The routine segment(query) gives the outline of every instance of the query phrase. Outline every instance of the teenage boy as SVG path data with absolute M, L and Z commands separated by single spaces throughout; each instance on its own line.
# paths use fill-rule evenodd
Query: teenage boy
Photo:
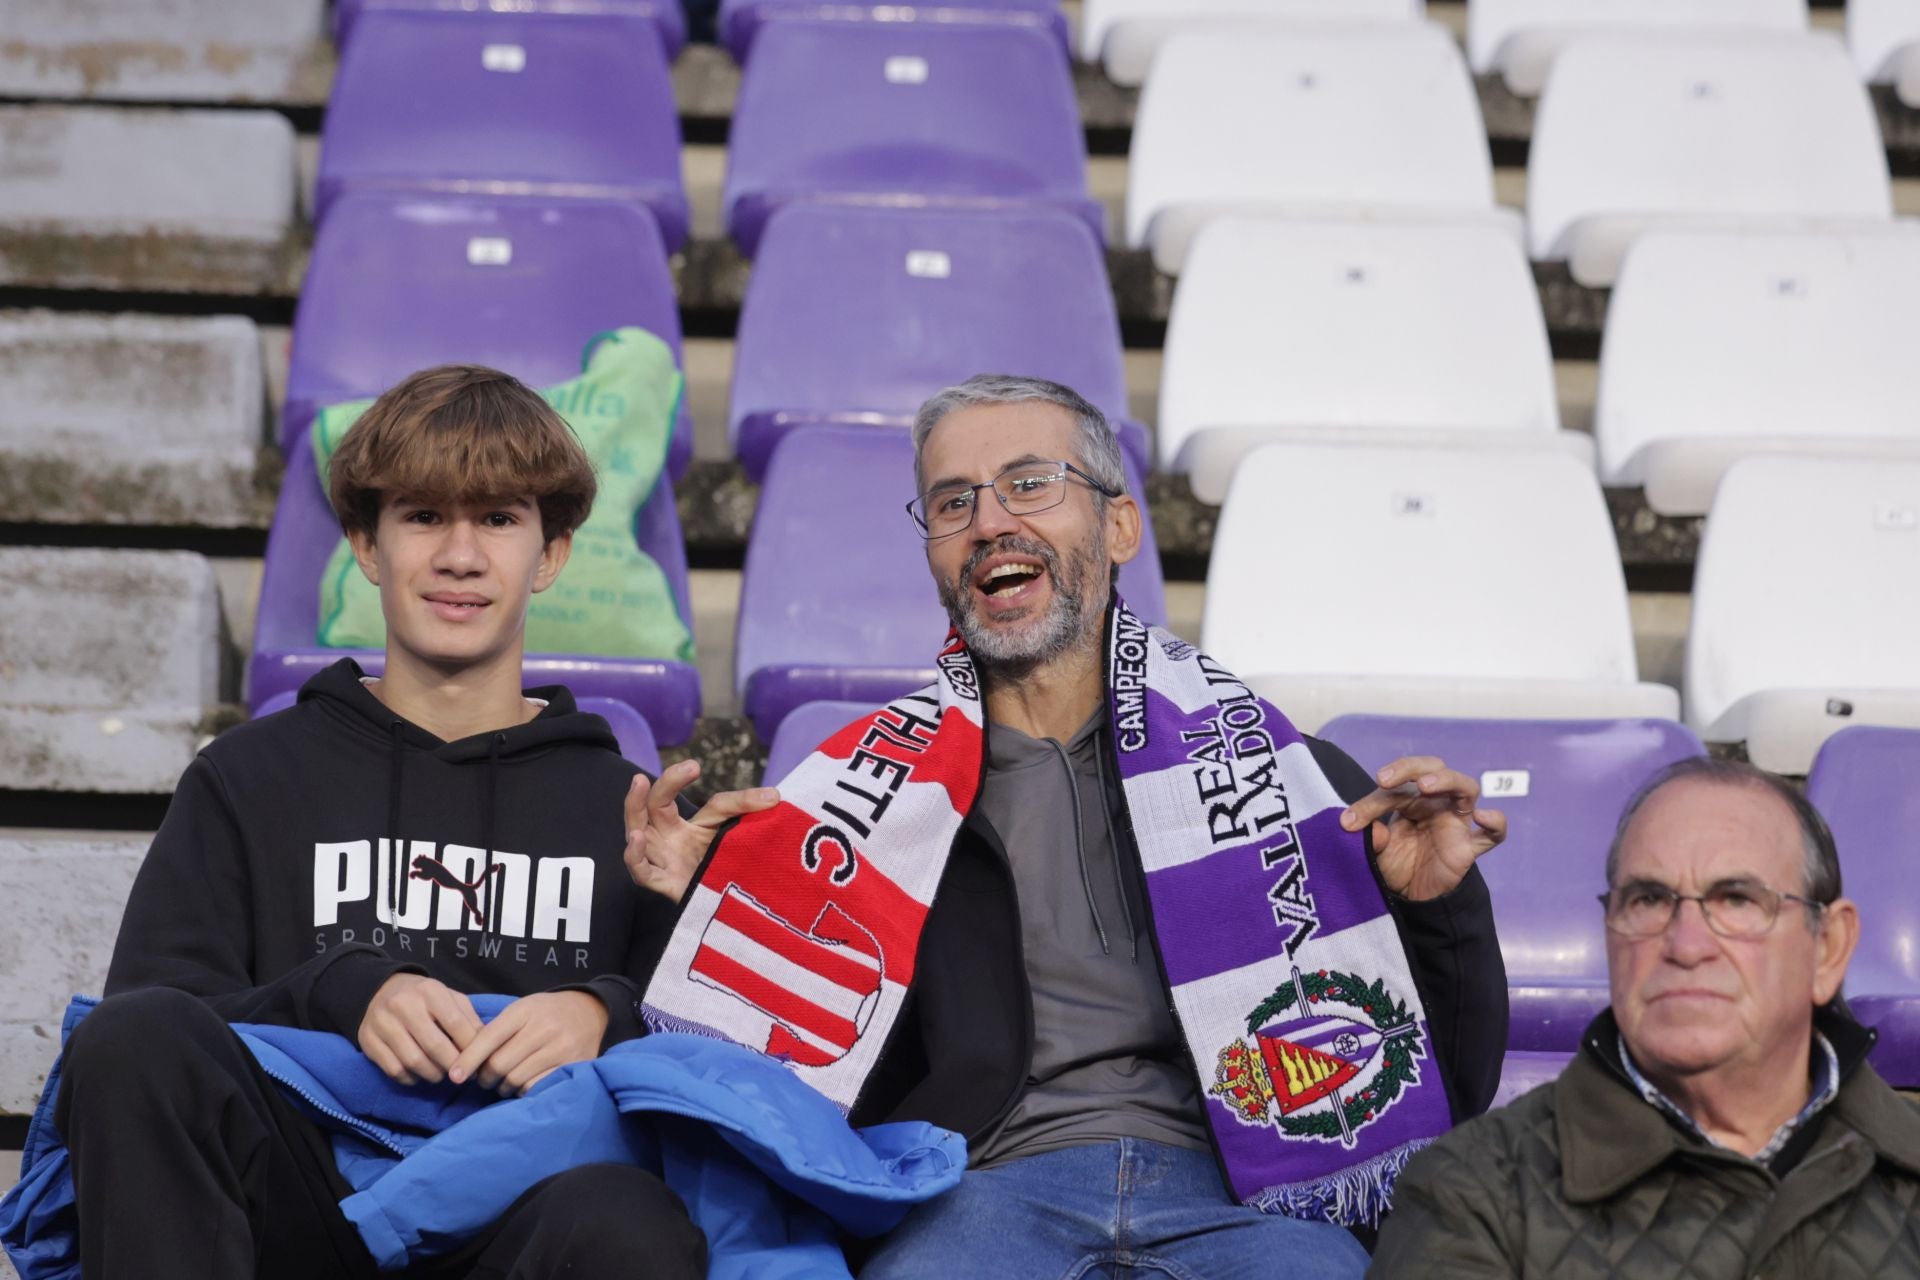
M 131 893 L 101 1004 L 71 1037 L 56 1115 L 72 1155 L 83 1271 L 88 1280 L 373 1275 L 373 1261 L 337 1205 L 351 1190 L 334 1165 L 327 1135 L 274 1086 L 227 1023 L 268 1023 L 337 1033 L 354 1040 L 383 1073 L 404 1085 L 450 1080 L 518 1094 L 552 1071 L 643 1033 L 633 1006 L 672 924 L 672 905 L 631 885 L 622 854 L 660 854 L 759 804 L 752 793 L 721 796 L 687 820 L 674 804 L 698 768 L 681 764 L 654 785 L 622 758 L 604 720 L 578 711 L 564 686 L 521 691 L 528 601 L 557 578 L 596 493 L 592 468 L 564 420 L 533 391 L 495 370 L 451 365 L 418 373 L 383 395 L 348 433 L 330 469 L 330 497 L 362 571 L 379 588 L 387 632 L 385 673 L 375 680 L 345 658 L 307 682 L 294 708 L 235 729 L 209 745 L 186 771 Z M 637 1169 L 596 1164 L 537 1185 L 481 1239 L 419 1274 L 437 1277 L 697 1277 L 705 1274 L 706 1243 L 666 1185 Z M 484 1027 L 467 996 L 485 991 L 520 997 Z M 612 813 L 624 795 L 632 837 Z

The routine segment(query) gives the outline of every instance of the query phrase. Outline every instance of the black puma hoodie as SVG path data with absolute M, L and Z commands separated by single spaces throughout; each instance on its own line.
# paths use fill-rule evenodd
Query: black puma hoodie
M 343 659 L 308 681 L 293 708 L 234 729 L 211 743 L 185 772 L 134 885 L 115 948 L 106 991 L 166 985 L 200 996 L 228 1021 L 270 1023 L 356 1035 L 371 996 L 397 971 L 427 974 L 462 992 L 519 995 L 565 989 L 590 991 L 608 1007 L 607 1046 L 643 1033 L 634 1005 L 670 933 L 677 906 L 632 884 L 623 864 L 623 798 L 637 767 L 623 759 L 604 719 L 577 710 L 570 691 L 558 686 L 528 691 L 545 708 L 523 725 L 447 743 L 390 711 L 366 688 L 356 663 Z

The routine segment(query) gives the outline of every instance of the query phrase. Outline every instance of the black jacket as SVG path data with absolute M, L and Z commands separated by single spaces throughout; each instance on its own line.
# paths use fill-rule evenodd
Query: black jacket
M 920 1119 L 960 1132 L 974 1144 L 994 1131 L 1024 1091 L 1033 1055 L 1033 1018 L 1012 869 L 1001 841 L 976 808 L 960 832 L 924 926 L 914 989 L 853 1116 L 854 1124 Z M 1488 891 L 1477 869 L 1450 894 L 1427 903 L 1387 898 L 1409 955 L 1456 1123 L 1487 1110 L 1497 1087 L 1508 1031 L 1507 988 Z M 1307 738 L 1316 761 L 1348 804 L 1373 791 L 1374 783 L 1366 771 L 1331 743 Z M 1136 855 L 1121 861 L 1135 870 L 1125 887 L 1139 918 L 1144 918 L 1145 886 Z M 1110 811 L 1123 804 L 1114 769 L 1108 785 Z M 1125 840 L 1128 823 L 1115 823 L 1116 838 Z
M 634 1005 L 672 928 L 675 905 L 633 886 L 624 865 L 623 798 L 637 767 L 623 759 L 604 719 L 578 711 L 562 686 L 529 691 L 548 705 L 524 725 L 448 743 L 392 713 L 361 684 L 359 667 L 344 659 L 309 680 L 294 707 L 220 735 L 187 768 L 137 878 L 120 928 L 106 992 L 165 985 L 202 997 L 225 1019 L 333 1031 L 353 1039 L 374 992 L 397 971 L 425 973 L 464 993 L 526 994 L 556 989 L 590 990 L 609 1008 L 607 1045 L 642 1034 Z

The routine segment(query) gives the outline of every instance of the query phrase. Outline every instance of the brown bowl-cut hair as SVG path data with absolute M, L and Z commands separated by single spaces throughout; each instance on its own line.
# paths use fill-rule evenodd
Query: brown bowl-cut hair
M 480 365 L 444 365 L 414 373 L 381 395 L 346 434 L 332 460 L 328 479 L 329 499 L 345 533 L 374 537 L 382 503 L 391 495 L 427 505 L 533 500 L 539 508 L 545 540 L 573 533 L 587 517 L 598 489 L 591 464 L 566 420 L 538 394 L 510 375 Z

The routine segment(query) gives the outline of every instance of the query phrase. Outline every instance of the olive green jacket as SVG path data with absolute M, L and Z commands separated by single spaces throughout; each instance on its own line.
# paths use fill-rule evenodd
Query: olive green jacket
M 1578 1280 L 1588 1277 L 1807 1278 L 1920 1277 L 1920 1109 L 1898 1096 L 1864 1061 L 1846 1075 L 1808 1150 L 1782 1178 L 1754 1161 L 1686 1135 L 1631 1088 L 1600 1042 L 1614 1024 L 1604 1014 L 1560 1078 L 1455 1130 L 1409 1164 L 1398 1185 L 1395 1209 L 1383 1228 L 1370 1276 L 1390 1278 L 1521 1277 Z

